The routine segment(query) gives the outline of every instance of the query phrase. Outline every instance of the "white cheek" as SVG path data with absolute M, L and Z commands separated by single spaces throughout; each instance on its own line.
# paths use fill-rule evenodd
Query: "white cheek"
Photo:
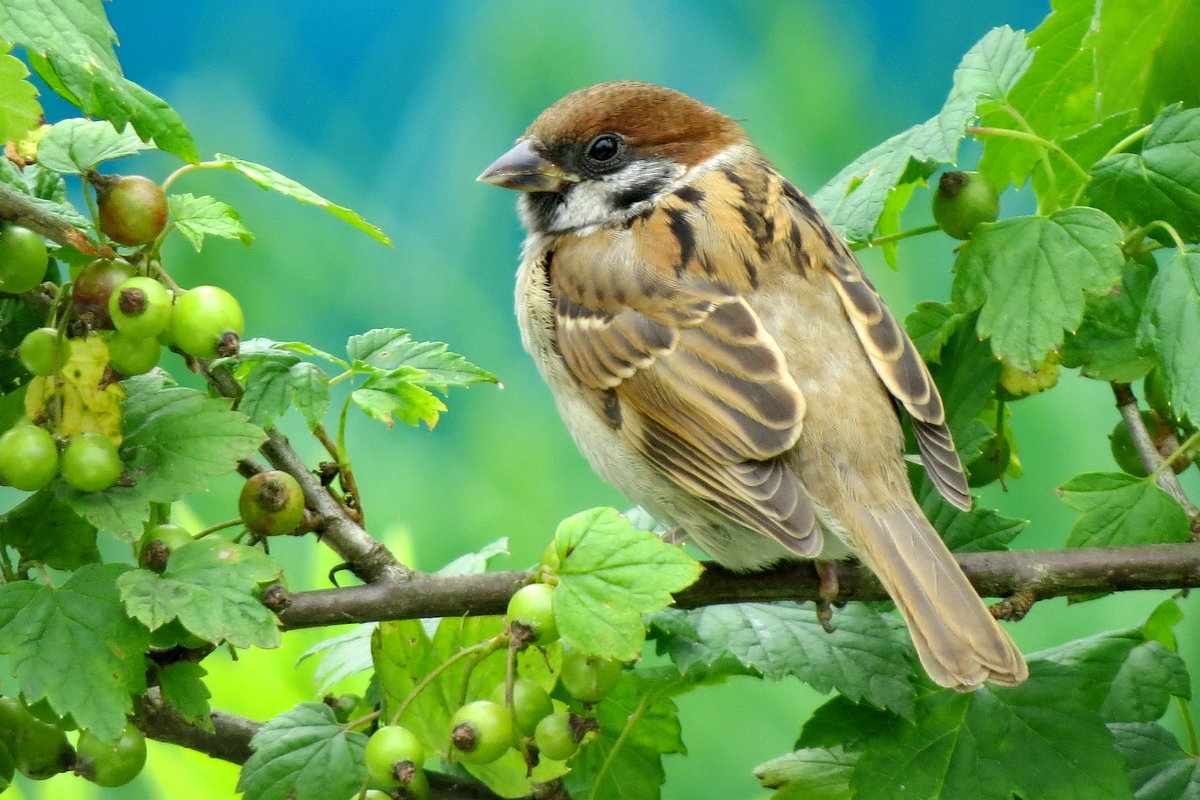
M 575 185 L 565 194 L 563 203 L 558 207 L 550 231 L 559 232 L 572 231 L 580 235 L 586 235 L 600 228 L 620 225 L 660 199 L 664 195 L 678 187 L 678 180 L 684 173 L 684 167 L 669 161 L 646 160 L 631 162 L 619 170 L 602 178 L 585 180 Z M 662 188 L 646 200 L 624 207 L 618 207 L 614 202 L 614 198 L 643 186 L 661 182 Z

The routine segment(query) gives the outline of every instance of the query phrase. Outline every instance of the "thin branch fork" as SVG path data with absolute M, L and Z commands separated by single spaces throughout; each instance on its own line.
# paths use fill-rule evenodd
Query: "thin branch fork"
M 981 596 L 1007 598 L 1019 594 L 1032 600 L 1071 595 L 1154 589 L 1178 589 L 1200 587 L 1200 542 L 1123 547 L 971 553 L 957 555 L 958 562 Z M 319 627 L 336 624 L 431 617 L 502 614 L 512 593 L 533 577 L 529 572 L 511 571 L 458 576 L 415 573 L 401 584 L 387 583 L 299 592 L 288 595 L 279 616 L 284 629 Z M 736 573 L 709 562 L 699 581 L 676 595 L 675 607 L 690 608 L 724 603 L 817 600 L 821 583 L 811 562 L 788 562 L 761 573 Z M 854 562 L 835 562 L 841 600 L 884 600 L 888 596 L 871 571 Z

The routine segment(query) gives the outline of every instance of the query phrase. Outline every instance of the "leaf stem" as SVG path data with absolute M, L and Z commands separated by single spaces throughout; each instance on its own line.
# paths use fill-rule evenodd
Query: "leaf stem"
M 1158 228 L 1164 230 L 1171 238 L 1177 250 L 1182 253 L 1186 248 L 1186 244 L 1176 229 L 1170 224 L 1162 220 L 1154 220 L 1136 229 L 1129 234 L 1126 241 L 1130 243 L 1137 242 L 1148 234 L 1153 229 Z
M 380 717 L 382 712 L 380 710 L 376 710 L 361 717 L 347 722 L 342 726 L 344 730 L 353 730 L 353 729 L 366 724 Z
M 1189 743 L 1189 753 L 1194 757 L 1200 756 L 1200 741 L 1198 741 L 1197 732 L 1190 711 L 1190 707 L 1186 698 L 1177 696 L 1176 699 L 1179 705 L 1180 711 L 1188 737 Z
M 971 126 L 966 129 L 968 133 L 978 136 L 994 136 L 1011 138 L 1029 142 L 1045 148 L 1061 157 L 1064 161 L 1085 183 L 1090 182 L 1092 176 L 1060 146 L 1056 143 L 1031 132 L 1002 128 Z
M 905 231 L 880 237 L 863 242 L 854 243 L 850 245 L 851 250 L 857 250 L 874 247 L 899 241 L 905 239 L 934 232 L 940 229 L 935 223 Z
M 237 518 L 207 527 L 193 535 L 193 539 L 199 539 L 222 530 L 238 526 L 243 524 L 242 518 Z
M 490 653 L 506 641 L 507 637 L 506 633 L 483 641 L 459 651 L 428 673 L 417 683 L 390 718 L 390 725 L 396 725 L 419 695 L 436 679 L 451 666 L 466 657 L 478 653 Z
M 1145 137 L 1153 124 L 1147 124 L 1121 140 L 1108 151 L 1100 160 L 1107 158 L 1122 152 L 1127 147 Z
M 641 699 L 636 709 L 628 717 L 625 725 L 597 771 L 592 783 L 593 788 L 600 786 L 605 775 L 614 760 L 615 755 L 619 752 L 635 725 L 648 708 L 652 700 L 650 695 L 646 693 Z
M 1200 444 L 1200 430 L 1189 437 L 1154 469 L 1150 477 L 1157 479 L 1160 474 L 1188 451 Z
M 339 437 L 340 441 L 335 443 L 329 435 L 323 424 L 318 424 L 312 431 L 314 435 L 321 443 L 337 463 L 343 490 L 352 500 L 353 506 L 350 510 L 360 524 L 364 523 L 364 516 L 362 500 L 353 471 L 352 465 L 344 446 L 344 437 L 340 435 L 343 428 L 339 427 Z

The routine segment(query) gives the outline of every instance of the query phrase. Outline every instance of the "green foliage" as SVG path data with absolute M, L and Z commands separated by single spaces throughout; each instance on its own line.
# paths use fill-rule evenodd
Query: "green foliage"
M 360 733 L 347 730 L 337 722 L 331 709 L 322 703 L 302 703 L 295 708 L 268 721 L 251 740 L 253 754 L 244 767 L 237 788 L 247 800 L 323 800 L 330 798 L 351 797 L 365 782 L 367 775 L 363 757 L 368 737 Z
M 1067 505 L 1083 513 L 1073 526 L 1067 541 L 1067 546 L 1113 546 L 1188 541 L 1188 521 L 1183 509 L 1150 478 L 1141 478 L 1125 473 L 1084 473 L 1069 480 L 1061 488 L 1062 499 Z

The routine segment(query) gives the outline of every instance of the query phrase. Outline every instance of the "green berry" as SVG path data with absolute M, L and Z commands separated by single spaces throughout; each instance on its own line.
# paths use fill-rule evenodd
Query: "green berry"
M 32 330 L 25 336 L 19 346 L 18 353 L 21 363 L 35 376 L 48 376 L 54 374 L 67 359 L 69 351 L 68 342 L 60 338 L 55 328 L 44 327 Z
M 172 308 L 172 296 L 160 282 L 147 277 L 135 276 L 124 281 L 115 287 L 109 299 L 109 313 L 115 328 L 125 334 L 137 337 L 155 337 L 169 325 Z
M 76 748 L 77 756 L 75 773 L 102 787 L 117 787 L 129 783 L 142 771 L 146 760 L 146 747 L 144 735 L 133 723 L 128 723 L 119 740 L 114 743 L 105 742 L 86 729 L 79 735 Z
M 130 377 L 148 372 L 156 366 L 160 359 L 162 347 L 155 337 L 139 337 L 118 332 L 108 341 L 109 360 L 113 369 L 123 377 Z
M 21 293 L 31 291 L 40 284 L 47 268 L 48 262 L 47 248 L 41 236 L 23 227 L 13 225 L 9 225 L 0 230 L 0 292 Z
M 192 534 L 180 526 L 167 523 L 162 523 L 146 529 L 139 542 L 138 551 L 139 565 L 160 572 L 165 569 L 167 560 L 174 550 L 193 541 Z
M 532 635 L 532 641 L 539 644 L 546 644 L 558 638 L 554 606 L 555 588 L 543 583 L 535 583 L 523 587 L 517 590 L 510 599 L 507 609 L 506 617 L 510 622 L 525 626 Z
M 241 307 L 233 296 L 223 289 L 213 286 L 199 286 L 177 297 L 170 321 L 170 335 L 177 347 L 195 358 L 207 359 L 235 355 L 244 329 L 244 319 Z
M 495 761 L 509 749 L 513 743 L 515 733 L 508 710 L 503 706 L 490 701 L 480 700 L 465 704 L 454 715 L 451 722 L 451 744 L 463 761 L 475 764 L 486 764 Z
M 586 655 L 576 649 L 564 650 L 562 666 L 559 678 L 562 686 L 567 692 L 580 701 L 586 703 L 598 702 L 611 693 L 619 681 L 623 670 L 621 662 L 615 660 Z
M 553 711 L 552 701 L 548 693 L 537 683 L 527 678 L 517 677 L 513 683 L 513 709 L 518 731 L 525 736 L 531 736 L 540 720 Z M 505 705 L 506 699 L 505 684 L 501 683 L 493 692 L 490 699 L 498 705 Z
M 996 221 L 999 213 L 999 195 L 987 176 L 977 172 L 948 171 L 942 174 L 938 187 L 934 195 L 932 207 L 934 219 L 940 228 L 949 235 L 958 239 L 968 239 L 972 231 L 979 223 Z
M 88 492 L 100 491 L 113 485 L 121 476 L 123 469 L 116 447 L 108 437 L 97 433 L 82 433 L 71 438 L 62 454 L 61 463 L 61 474 L 68 484 L 79 491 Z
M 985 486 L 1000 478 L 1005 472 L 1011 459 L 1011 446 L 1006 436 L 1002 434 L 998 434 L 991 437 L 983 444 L 980 455 L 967 466 L 969 476 L 968 485 L 976 488 Z
M 534 739 L 540 754 L 554 760 L 565 761 L 574 756 L 579 749 L 584 732 L 578 722 L 584 719 L 568 712 L 556 712 L 544 717 L 537 725 L 534 735 Z
M 391 725 L 381 727 L 372 734 L 367 743 L 364 753 L 365 764 L 372 779 L 387 786 L 404 785 L 410 784 L 416 772 L 420 771 L 426 758 L 425 748 L 418 737 L 410 730 L 402 726 Z
M 72 292 L 72 301 L 75 312 L 83 320 L 96 329 L 110 329 L 114 326 L 109 310 L 110 300 L 116 288 L 135 274 L 133 268 L 128 262 L 121 259 L 98 259 L 83 268 L 76 279 Z
M 161 187 L 150 179 L 139 175 L 101 177 L 94 180 L 97 192 L 100 228 L 109 238 L 123 245 L 134 246 L 146 244 L 154 240 L 165 227 L 168 213 L 168 203 Z
M 64 732 L 55 726 L 32 717 L 30 720 L 13 735 L 11 750 L 17 769 L 28 778 L 35 780 L 44 780 L 71 768 L 74 758 L 74 753 Z
M 243 524 L 251 531 L 260 536 L 284 535 L 296 529 L 302 520 L 305 506 L 303 491 L 296 479 L 286 472 L 275 470 L 269 470 L 256 474 L 247 480 L 240 493 L 238 507 Z
M 45 429 L 27 423 L 20 423 L 0 436 L 0 476 L 10 485 L 23 491 L 36 491 L 46 486 L 59 473 L 59 455 L 53 438 Z

